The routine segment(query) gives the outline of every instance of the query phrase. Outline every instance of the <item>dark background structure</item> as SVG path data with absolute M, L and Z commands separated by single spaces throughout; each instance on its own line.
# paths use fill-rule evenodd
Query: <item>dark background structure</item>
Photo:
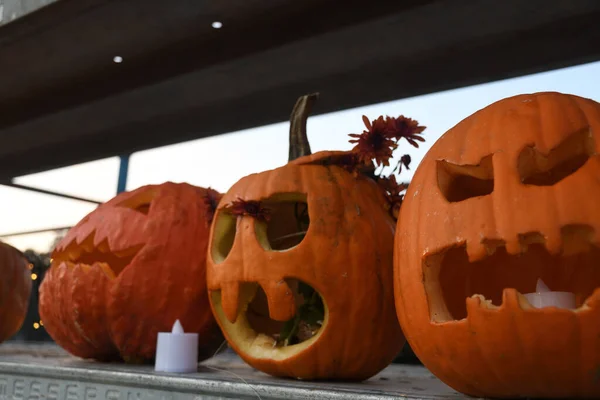
M 329 112 L 600 60 L 600 3 L 596 0 L 438 0 L 376 1 L 296 0 L 46 0 L 47 5 L 0 27 L 0 105 L 0 182 L 20 175 L 179 142 L 287 120 L 290 106 L 300 94 L 316 91 L 323 93 L 315 113 Z M 212 29 L 214 20 L 224 23 L 221 29 Z M 123 63 L 113 63 L 115 55 L 123 58 Z

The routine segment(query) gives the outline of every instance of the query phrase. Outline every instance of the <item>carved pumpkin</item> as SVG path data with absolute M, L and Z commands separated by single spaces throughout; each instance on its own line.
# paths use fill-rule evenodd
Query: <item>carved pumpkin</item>
M 210 225 L 219 194 L 213 190 L 169 182 L 159 185 L 145 186 L 131 192 L 122 193 L 93 211 L 69 231 L 53 252 L 53 262 L 40 288 L 39 310 L 47 331 L 58 344 L 76 356 L 101 360 L 123 359 L 128 362 L 147 362 L 154 358 L 158 332 L 171 331 L 174 321 L 179 319 L 186 331 L 199 333 L 199 360 L 212 356 L 223 340 L 209 307 L 206 283 L 206 254 Z
M 394 219 L 390 215 L 390 206 L 383 190 L 365 171 L 352 173 L 347 167 L 354 161 L 352 152 L 321 152 L 311 155 L 306 135 L 306 117 L 316 96 L 304 96 L 298 101 L 292 115 L 289 164 L 277 169 L 247 176 L 232 186 L 219 203 L 211 232 L 208 261 L 208 284 L 213 311 L 231 347 L 250 365 L 270 375 L 307 379 L 333 379 L 362 380 L 371 377 L 389 364 L 405 342 L 395 314 L 392 281 Z
M 24 256 L 16 249 L 9 245 L 0 241 L 0 343 L 14 335 L 18 332 L 22 325 L 26 316 L 29 304 L 32 287 L 31 273 L 28 268 L 28 263 Z
M 401 209 L 395 248 L 395 291 L 398 316 L 411 347 L 426 367 L 447 384 L 460 392 L 479 397 L 600 397 L 600 249 L 600 157 L 600 104 L 588 99 L 557 93 L 538 93 L 516 96 L 499 101 L 473 114 L 445 133 L 429 151 L 417 169 Z M 523 295 L 534 291 L 540 277 L 553 290 L 576 293 L 578 309 L 533 308 Z

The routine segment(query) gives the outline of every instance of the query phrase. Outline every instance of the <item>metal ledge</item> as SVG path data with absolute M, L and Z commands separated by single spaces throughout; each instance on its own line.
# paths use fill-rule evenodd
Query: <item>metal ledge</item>
M 442 383 L 422 366 L 391 365 L 375 377 L 363 383 L 340 383 L 310 382 L 273 378 L 251 368 L 230 352 L 223 353 L 201 364 L 198 373 L 181 375 L 156 373 L 151 366 L 130 366 L 119 364 L 103 364 L 81 360 L 70 356 L 56 346 L 43 344 L 29 345 L 8 342 L 0 345 L 0 399 L 26 399 L 35 398 L 58 399 L 112 399 L 135 400 L 158 399 L 162 400 L 173 399 L 320 399 L 340 400 L 349 399 L 377 400 L 398 399 L 467 399 Z

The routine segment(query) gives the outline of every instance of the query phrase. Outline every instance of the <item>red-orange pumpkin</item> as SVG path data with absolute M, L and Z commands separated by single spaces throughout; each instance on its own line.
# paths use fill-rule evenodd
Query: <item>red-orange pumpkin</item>
M 29 304 L 32 286 L 31 275 L 27 267 L 28 263 L 24 256 L 17 250 L 6 243 L 0 242 L 0 343 L 17 333 L 23 324 Z
M 58 344 L 76 356 L 101 360 L 123 359 L 129 362 L 145 362 L 154 358 L 158 332 L 170 331 L 175 320 L 179 319 L 186 331 L 199 333 L 199 360 L 212 356 L 223 340 L 209 307 L 206 284 L 206 254 L 209 229 L 215 207 L 220 195 L 214 190 L 169 182 L 159 185 L 145 186 L 131 192 L 122 193 L 96 209 L 70 230 L 54 251 L 52 265 L 40 288 L 40 313 L 47 331 Z
M 306 379 L 337 379 L 362 380 L 371 377 L 389 364 L 405 342 L 395 315 L 392 281 L 393 240 L 395 221 L 390 215 L 389 205 L 383 192 L 375 181 L 362 174 L 355 176 L 339 164 L 350 152 L 322 152 L 310 155 L 305 129 L 311 97 L 302 97 L 292 120 L 290 162 L 281 168 L 244 177 L 227 192 L 219 204 L 211 232 L 208 260 L 208 284 L 213 311 L 230 345 L 250 365 L 268 374 Z M 297 336 L 287 336 L 294 328 L 295 323 Z M 318 307 L 324 307 L 319 315 Z
M 415 173 L 401 210 L 395 245 L 395 291 L 398 316 L 409 343 L 420 360 L 440 379 L 458 391 L 480 397 L 600 397 L 600 155 L 600 104 L 588 99 L 557 93 L 536 93 L 507 98 L 478 111 L 445 133 L 426 155 Z M 575 292 L 579 309 L 533 308 L 522 294 L 534 292 L 539 277 L 553 290 Z

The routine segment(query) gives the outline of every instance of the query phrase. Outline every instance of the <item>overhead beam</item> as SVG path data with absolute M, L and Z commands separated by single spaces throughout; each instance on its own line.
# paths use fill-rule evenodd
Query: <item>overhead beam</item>
M 47 112 L 38 112 L 37 117 L 6 123 L 0 131 L 0 140 L 10 145 L 0 147 L 0 176 L 13 176 L 90 160 L 287 120 L 291 106 L 299 95 L 316 91 L 322 94 L 314 114 L 334 111 L 507 78 L 600 60 L 600 2 L 593 0 L 570 2 L 539 0 L 490 2 L 462 0 L 415 2 L 403 9 L 389 9 L 382 15 L 371 14 L 364 20 L 351 19 L 366 8 L 350 3 L 346 19 L 335 24 L 306 31 L 298 37 L 288 33 L 286 39 L 271 46 L 255 47 L 245 41 L 245 46 L 253 51 L 232 50 L 234 57 L 206 55 L 211 62 L 207 64 L 182 60 L 186 67 L 181 69 L 173 68 L 168 76 L 161 75 L 162 67 L 156 67 L 154 78 L 138 78 L 136 86 Z M 303 21 L 291 16 L 280 25 L 302 26 Z M 266 29 L 255 37 L 277 36 L 274 29 Z M 311 5 L 297 15 L 307 16 L 307 9 L 316 14 L 320 7 Z M 156 58 L 172 53 L 164 49 L 150 55 Z M 260 26 L 276 20 L 262 14 Z M 219 45 L 234 45 L 235 34 Z M 253 32 L 249 21 L 243 20 L 249 36 Z M 238 40 L 244 40 L 244 30 L 236 33 Z M 137 73 L 144 76 L 144 69 L 138 65 Z M 325 6 L 326 16 L 334 11 Z M 217 49 L 206 43 L 207 49 Z
M 0 17 L 0 26 L 1 26 L 22 18 L 44 7 L 56 2 L 57 0 L 30 0 L 26 1 L 20 0 L 2 0 L 0 3 L 1 8 Z
M 85 202 L 99 205 L 102 204 L 102 201 L 67 194 L 53 191 L 20 184 L 10 181 L 12 182 L 4 182 L 0 183 L 1 186 L 4 186 L 19 189 L 33 192 L 37 193 L 50 195 L 67 199 Z
M 72 228 L 72 226 L 61 226 L 59 227 L 45 228 L 34 230 L 23 231 L 11 232 L 4 234 L 0 234 L 0 238 L 7 238 L 37 234 L 50 232 L 54 232 L 67 230 Z
M 341 8 L 337 0 L 243 0 L 75 0 L 61 0 L 21 19 L 16 20 L 0 29 L 0 67 L 11 74 L 0 74 L 0 102 L 3 112 L 0 116 L 0 127 L 7 126 L 26 120 L 161 81 L 179 75 L 290 43 L 294 41 L 427 3 L 434 0 L 381 1 L 377 7 L 363 7 L 360 0 L 346 0 Z M 212 28 L 212 21 L 221 21 L 225 25 L 218 30 Z M 121 56 L 124 61 L 119 64 L 113 63 L 114 56 Z

